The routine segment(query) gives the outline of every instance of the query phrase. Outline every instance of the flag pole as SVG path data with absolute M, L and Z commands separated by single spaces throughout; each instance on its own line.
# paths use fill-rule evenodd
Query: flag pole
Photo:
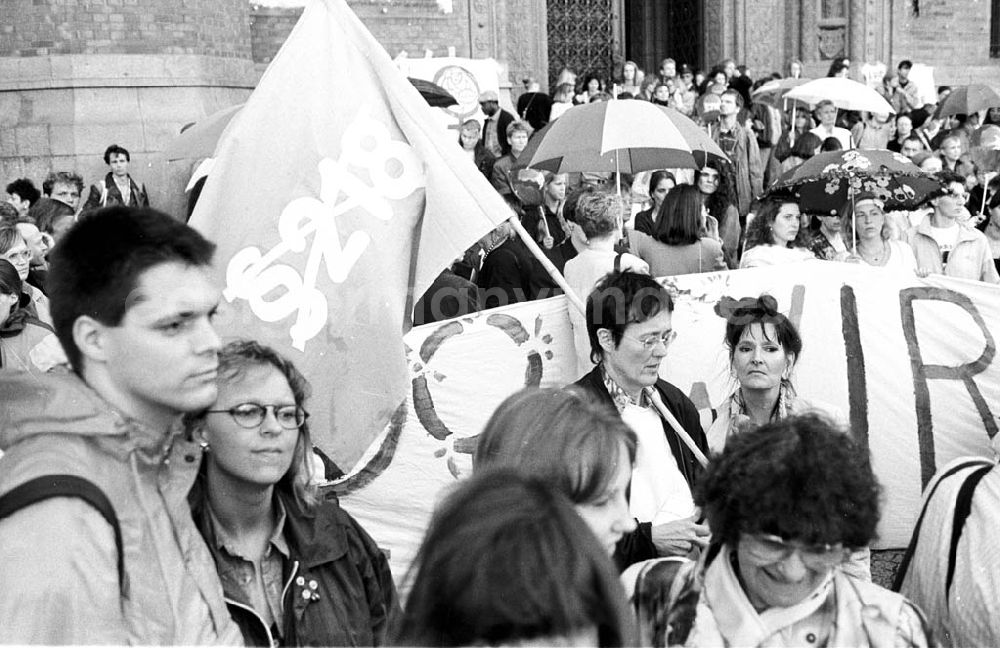
M 568 299 L 580 312 L 585 314 L 585 307 L 579 296 L 575 293 L 565 280 L 565 278 L 544 253 L 535 241 L 525 229 L 516 216 L 512 216 L 508 221 L 534 256 L 536 257 L 559 287 L 563 290 Z

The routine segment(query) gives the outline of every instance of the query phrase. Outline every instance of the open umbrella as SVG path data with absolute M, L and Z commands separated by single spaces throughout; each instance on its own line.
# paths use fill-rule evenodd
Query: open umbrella
M 810 79 L 798 78 L 785 78 L 767 82 L 751 93 L 751 101 L 755 103 L 762 103 L 777 108 L 781 108 L 786 94 L 792 89 L 802 85 L 810 81 Z
M 795 99 L 811 104 L 815 104 L 823 100 L 831 100 L 836 107 L 844 110 L 865 111 L 882 114 L 892 114 L 896 112 L 888 102 L 875 90 L 866 85 L 849 79 L 837 77 L 827 77 L 813 80 L 789 90 L 783 97 L 789 100 Z
M 983 84 L 972 84 L 965 86 L 953 87 L 951 92 L 938 108 L 936 112 L 936 117 L 941 117 L 960 114 L 966 115 L 990 108 L 1000 107 L 1000 96 L 991 88 Z
M 885 150 L 862 150 L 852 149 L 817 154 L 799 166 L 786 172 L 775 181 L 768 190 L 769 195 L 794 195 L 798 197 L 800 208 L 806 212 L 837 214 L 861 193 L 870 193 L 885 203 L 886 209 L 913 209 L 920 205 L 931 193 L 942 186 L 936 178 L 923 172 L 905 156 Z
M 167 161 L 213 157 L 218 141 L 225 129 L 242 107 L 241 103 L 220 110 L 206 117 L 187 128 L 164 149 L 163 154 Z M 458 104 L 457 100 L 446 90 L 438 85 L 426 80 L 408 77 L 412 85 L 416 88 L 427 103 L 433 107 L 446 107 Z
M 572 108 L 557 120 L 536 133 L 514 167 L 538 169 L 556 173 L 579 172 L 608 172 L 635 173 L 641 171 L 668 168 L 698 168 L 708 155 L 728 159 L 715 142 L 693 122 L 676 110 L 642 101 L 617 100 L 583 105 Z

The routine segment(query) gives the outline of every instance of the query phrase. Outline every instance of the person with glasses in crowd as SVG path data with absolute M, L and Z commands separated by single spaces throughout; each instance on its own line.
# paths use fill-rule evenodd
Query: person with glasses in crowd
M 867 546 L 875 536 L 879 517 L 880 487 L 874 475 L 867 450 L 842 429 L 819 415 L 804 415 L 771 422 L 749 433 L 735 436 L 720 455 L 713 457 L 695 491 L 695 501 L 706 513 L 713 536 L 712 543 L 699 563 L 689 562 L 663 588 L 664 599 L 655 615 L 661 645 L 706 646 L 935 646 L 921 612 L 903 596 L 851 575 L 843 568 L 853 550 Z
M 673 301 L 666 289 L 650 276 L 632 272 L 612 272 L 603 278 L 587 298 L 586 319 L 592 357 L 597 366 L 576 383 L 597 402 L 620 416 L 634 431 L 638 440 L 629 496 L 629 509 L 639 525 L 628 548 L 620 547 L 616 557 L 620 568 L 654 557 L 693 554 L 706 544 L 708 532 L 693 502 L 691 490 L 702 468 L 688 442 L 705 453 L 707 444 L 696 406 L 680 389 L 659 378 L 659 368 L 675 335 L 672 323 Z M 683 430 L 679 432 L 661 417 L 656 406 L 656 400 L 673 415 Z
M 931 194 L 929 202 L 935 211 L 907 233 L 907 239 L 915 255 L 918 272 L 922 277 L 931 273 L 1000 284 L 1000 276 L 994 263 L 990 243 L 984 234 L 975 228 L 961 222 L 967 197 L 964 177 L 952 172 L 943 171 L 936 174 L 944 188 Z
M 234 341 L 219 352 L 218 398 L 211 407 L 188 421 L 189 430 L 202 442 L 204 454 L 201 470 L 189 498 L 194 519 L 215 561 L 229 610 L 248 645 L 384 645 L 400 619 L 401 610 L 386 558 L 374 541 L 336 501 L 319 496 L 313 475 L 316 462 L 304 407 L 310 386 L 293 364 L 268 347 L 249 341 Z

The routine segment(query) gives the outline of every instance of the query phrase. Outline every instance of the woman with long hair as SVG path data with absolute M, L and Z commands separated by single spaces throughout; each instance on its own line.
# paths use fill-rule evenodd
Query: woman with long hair
M 841 230 L 846 232 L 852 244 L 841 258 L 843 260 L 914 273 L 918 270 L 913 250 L 905 241 L 892 239 L 890 224 L 884 213 L 882 201 L 869 194 L 863 194 L 855 200 L 853 211 L 849 207 L 843 212 Z
M 546 481 L 511 468 L 484 469 L 460 484 L 437 508 L 407 578 L 412 584 L 397 643 L 401 645 L 430 646 L 630 646 L 636 643 L 634 622 L 628 611 L 625 595 L 609 557 L 564 494 Z
M 734 189 L 730 183 L 730 176 L 724 164 L 714 159 L 708 159 L 704 167 L 695 172 L 694 185 L 699 189 L 708 212 L 706 227 L 708 231 L 717 231 L 722 244 L 726 265 L 731 269 L 738 268 L 739 246 L 742 234 Z
M 783 164 L 791 156 L 796 155 L 795 146 L 813 127 L 812 119 L 808 111 L 804 108 L 796 108 L 793 113 L 791 126 L 785 126 L 779 140 L 772 149 L 765 170 L 765 186 L 768 186 L 790 167 Z M 795 166 L 806 158 L 802 158 L 789 164 Z M 819 146 L 819 142 L 811 149 L 815 151 Z
M 798 203 L 793 199 L 785 197 L 772 197 L 765 200 L 747 227 L 745 248 L 739 267 L 744 268 L 773 265 L 815 259 L 815 255 L 808 249 L 808 236 L 801 224 L 801 217 Z
M 630 235 L 630 247 L 634 253 L 649 264 L 651 274 L 656 277 L 715 271 L 726 269 L 721 241 L 710 236 L 706 229 L 706 210 L 698 188 L 690 185 L 681 185 L 669 193 L 659 211 L 652 236 L 634 230 Z
M 634 219 L 633 230 L 652 235 L 655 218 L 668 192 L 677 185 L 675 177 L 671 172 L 664 170 L 656 170 L 651 173 L 648 190 L 651 202 L 651 207 L 637 213 Z
M 189 432 L 202 439 L 205 450 L 200 475 L 189 497 L 194 519 L 215 561 L 229 609 L 248 645 L 384 645 L 398 621 L 400 608 L 386 558 L 367 532 L 333 500 L 320 498 L 313 478 L 315 457 L 304 407 L 310 389 L 306 380 L 293 364 L 270 348 L 251 341 L 238 341 L 227 344 L 219 353 L 217 403 L 189 422 Z

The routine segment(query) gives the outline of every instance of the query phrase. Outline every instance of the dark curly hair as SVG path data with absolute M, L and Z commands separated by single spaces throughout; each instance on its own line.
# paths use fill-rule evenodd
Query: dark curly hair
M 813 414 L 787 418 L 730 438 L 721 454 L 713 457 L 694 493 L 695 502 L 705 510 L 714 539 L 736 547 L 741 533 L 764 533 L 809 543 L 838 544 L 854 549 L 869 545 L 875 537 L 879 514 L 880 487 L 872 470 L 868 453 L 848 433 L 821 416 Z
M 787 204 L 799 204 L 796 199 L 784 196 L 771 196 L 763 201 L 755 216 L 747 226 L 745 252 L 759 245 L 768 245 L 773 244 L 773 239 L 771 229 L 777 215 L 782 205 Z M 808 228 L 800 227 L 795 239 L 791 243 L 791 247 L 808 248 L 809 241 Z
M 710 215 L 718 219 L 721 229 L 728 209 L 731 205 L 736 205 L 736 196 L 730 178 L 732 172 L 730 165 L 713 158 L 709 158 L 703 168 L 709 168 L 714 170 L 718 173 L 719 179 L 716 191 L 706 196 L 705 203 Z M 702 168 L 695 171 L 694 185 L 698 186 L 700 180 Z

